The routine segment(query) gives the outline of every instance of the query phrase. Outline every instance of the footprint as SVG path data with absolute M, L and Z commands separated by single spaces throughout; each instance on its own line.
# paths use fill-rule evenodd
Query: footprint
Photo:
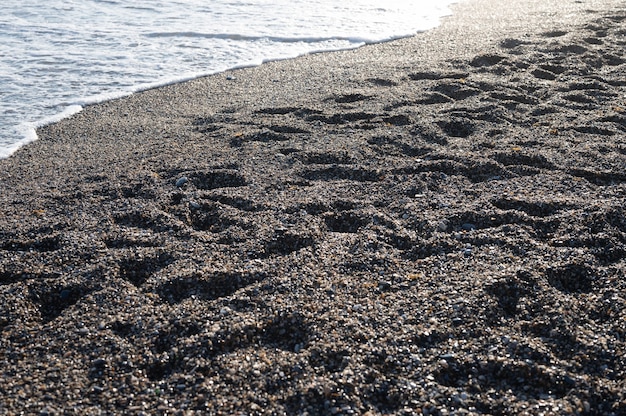
M 281 142 L 290 140 L 290 137 L 280 133 L 277 133 L 271 130 L 270 130 L 260 132 L 231 138 L 230 143 L 230 147 L 240 147 L 248 142 L 259 142 L 266 143 L 277 142 Z
M 413 134 L 417 137 L 423 140 L 427 143 L 440 145 L 445 146 L 449 143 L 448 139 L 441 129 L 436 127 L 432 124 L 420 124 L 415 125 L 411 132 Z
M 563 73 L 567 71 L 567 67 L 555 64 L 541 64 L 543 65 L 539 65 L 539 68 L 543 70 L 551 72 L 558 75 Z
M 25 271 L 19 270 L 21 271 L 0 271 L 0 286 L 13 284 L 13 283 L 31 280 L 39 282 L 51 279 L 55 279 L 59 278 L 62 274 L 48 273 L 30 273 Z
M 218 332 L 206 343 L 212 347 L 209 355 L 227 354 L 241 349 L 245 349 L 254 346 L 258 349 L 263 348 L 274 348 L 293 353 L 297 348 L 304 348 L 308 344 L 311 331 L 309 325 L 304 318 L 298 313 L 284 312 L 271 319 L 266 319 L 266 324 L 262 326 L 253 325 L 241 327 L 235 330 L 227 330 Z
M 213 300 L 229 296 L 241 289 L 262 281 L 266 279 L 267 275 L 263 273 L 233 272 L 205 272 L 176 278 L 158 286 L 155 291 L 163 299 L 171 304 L 179 303 L 186 299 L 193 297 L 202 300 Z
M 520 165 L 533 167 L 541 169 L 554 169 L 555 167 L 553 163 L 549 161 L 546 157 L 540 154 L 528 154 L 517 151 L 510 152 L 503 152 L 497 153 L 492 156 L 494 160 L 506 166 L 511 166 Z
M 318 114 L 307 117 L 307 121 L 320 121 L 327 124 L 343 124 L 361 121 L 370 121 L 380 116 L 379 115 L 370 113 L 362 112 L 354 112 L 352 113 L 339 113 L 329 116 Z
M 267 208 L 263 205 L 260 205 L 252 200 L 246 198 L 234 196 L 219 194 L 213 194 L 205 196 L 205 198 L 211 201 L 230 206 L 239 210 L 249 212 L 257 212 L 265 210 Z
M 547 38 L 550 38 L 561 37 L 567 34 L 569 32 L 557 30 L 552 30 L 554 31 L 545 32 L 540 35 Z
M 165 358 L 161 358 L 163 353 L 170 352 L 174 347 L 178 347 L 182 354 L 185 354 L 184 349 L 180 347 L 181 341 L 183 339 L 192 337 L 201 333 L 201 328 L 196 322 L 183 322 L 177 321 L 168 328 L 160 328 L 155 339 L 146 345 L 160 358 L 154 358 L 150 361 L 142 365 L 144 371 L 147 377 L 150 381 L 157 382 L 166 379 L 183 364 L 176 353 L 172 354 L 165 354 Z
M 559 113 L 561 110 L 554 106 L 548 105 L 539 105 L 535 107 L 535 108 L 530 114 L 533 116 L 543 116 L 551 114 Z
M 131 257 L 120 261 L 119 268 L 118 277 L 131 283 L 137 287 L 141 287 L 150 277 L 174 262 L 174 257 L 166 252 L 149 256 L 141 256 Z
M 622 243 L 626 240 L 620 234 L 610 229 L 609 233 L 600 233 L 588 234 L 578 237 L 570 237 L 565 241 L 560 240 L 552 241 L 552 245 L 559 247 L 563 246 L 570 247 L 580 247 L 588 249 L 595 258 L 604 265 L 608 265 L 622 261 L 626 256 L 626 244 Z
M 487 213 L 472 211 L 462 212 L 447 219 L 448 225 L 447 232 L 482 230 L 480 229 L 496 228 L 508 224 L 520 224 L 526 222 L 522 216 L 513 211 L 504 213 L 499 215 L 495 215 L 492 213 Z
M 600 122 L 607 123 L 612 123 L 613 125 L 621 130 L 626 131 L 626 116 L 620 115 L 613 115 L 609 116 L 603 117 L 597 120 Z
M 611 66 L 618 66 L 624 64 L 626 61 L 621 57 L 616 55 L 610 54 L 604 54 L 603 56 L 602 54 L 602 59 L 606 65 Z
M 581 45 L 575 44 L 569 45 L 562 45 L 551 48 L 545 51 L 551 53 L 566 54 L 581 55 L 588 51 L 588 48 Z
M 505 49 L 512 49 L 525 44 L 529 43 L 518 39 L 511 38 L 507 38 L 500 42 L 500 46 Z
M 590 134 L 604 136 L 612 136 L 620 133 L 616 131 L 612 130 L 595 126 L 590 126 L 584 125 L 586 126 L 576 126 L 571 129 L 573 130 L 582 133 L 586 134 Z
M 594 45 L 601 45 L 604 43 L 601 38 L 595 37 L 588 37 L 583 39 L 586 43 Z
M 517 121 L 512 117 L 506 117 L 507 111 L 503 106 L 497 104 L 491 104 L 473 108 L 457 107 L 449 111 L 444 111 L 450 118 L 457 119 L 479 120 L 491 123 L 500 123 L 505 121 L 509 123 L 514 123 Z
M 376 152 L 383 155 L 387 155 L 415 157 L 421 157 L 433 151 L 433 148 L 426 146 L 417 146 L 407 143 L 401 139 L 392 138 L 387 136 L 379 136 L 368 139 L 368 144 L 373 147 Z
M 233 225 L 240 223 L 233 218 L 229 218 L 219 205 L 214 203 L 202 203 L 198 208 L 194 208 L 189 211 L 187 215 L 182 215 L 181 219 L 189 224 L 194 229 L 198 231 L 205 231 L 214 233 L 218 233 L 227 229 Z
M 152 199 L 156 199 L 157 195 L 154 190 L 150 186 L 148 181 L 139 181 L 122 187 L 121 188 L 121 193 L 124 198 L 131 198 Z
M 217 124 L 217 119 L 213 117 L 200 117 L 193 120 L 192 124 L 195 128 L 195 130 L 201 133 L 209 133 L 219 130 L 223 127 Z
M 56 236 L 49 237 L 44 237 L 33 240 L 15 239 L 3 239 L 4 241 L 0 242 L 0 250 L 19 252 L 50 252 L 59 250 L 62 246 L 60 237 Z
M 293 126 L 275 125 L 274 125 L 267 127 L 271 130 L 277 133 L 294 134 L 310 133 L 310 131 L 305 129 L 298 128 Z
M 453 137 L 466 138 L 470 136 L 475 130 L 475 125 L 468 119 L 465 118 L 461 119 L 457 119 L 443 120 L 436 123 L 443 131 L 446 135 Z
M 158 233 L 178 228 L 166 214 L 160 212 L 130 211 L 132 212 L 119 213 L 113 215 L 113 221 L 117 224 L 126 227 L 131 227 L 154 231 Z
M 205 190 L 210 190 L 222 188 L 239 187 L 247 186 L 246 178 L 238 172 L 233 170 L 225 170 L 220 170 L 198 171 L 187 174 L 187 176 L 192 184 L 198 189 Z
M 324 368 L 325 371 L 329 373 L 337 373 L 343 371 L 348 366 L 351 353 L 345 349 L 337 351 L 330 347 L 321 350 L 317 348 L 311 350 L 308 361 L 312 368 Z
M 376 78 L 369 78 L 371 79 L 367 79 L 367 81 L 375 85 L 385 87 L 391 87 L 396 86 L 399 84 L 396 82 L 388 79 Z
M 354 158 L 346 152 L 302 152 L 294 155 L 295 158 L 301 161 L 304 165 L 318 164 L 323 165 L 346 164 L 351 164 L 355 162 Z
M 605 172 L 593 171 L 582 169 L 572 169 L 566 172 L 575 177 L 583 178 L 592 183 L 596 185 L 603 186 L 610 186 L 620 184 L 626 182 L 626 174 L 617 172 Z
M 474 67 L 490 67 L 495 65 L 505 60 L 506 57 L 494 54 L 482 54 L 484 55 L 479 55 L 472 59 L 469 64 Z
M 585 265 L 572 263 L 563 266 L 551 267 L 545 271 L 545 275 L 550 285 L 560 291 L 566 293 L 590 293 L 593 289 L 593 285 L 596 278 L 595 270 Z
M 616 23 L 621 23 L 625 21 L 626 21 L 626 15 L 614 15 L 612 16 L 606 16 L 606 18 L 611 20 Z
M 532 69 L 531 73 L 533 76 L 539 79 L 548 80 L 554 80 L 557 78 L 557 74 L 554 73 L 540 68 L 537 68 L 533 70 Z
M 137 247 L 159 247 L 163 244 L 157 238 L 150 236 L 142 236 L 144 235 L 137 236 L 133 234 L 129 236 L 123 236 L 108 237 L 103 239 L 103 240 L 107 248 L 117 249 Z
M 481 90 L 473 87 L 469 87 L 459 83 L 441 83 L 433 88 L 435 92 L 442 94 L 455 100 L 463 100 L 481 93 Z
M 451 159 L 442 159 L 438 160 L 433 160 L 425 161 L 410 167 L 400 168 L 390 171 L 395 174 L 416 174 L 426 172 L 438 173 L 438 176 L 443 179 L 449 175 L 463 176 L 473 183 L 485 182 L 497 178 L 503 178 L 509 176 L 509 173 L 499 164 L 487 161 L 476 161 L 470 160 L 462 161 Z
M 421 104 L 430 105 L 448 103 L 454 101 L 449 97 L 440 93 L 434 93 L 428 95 L 424 98 L 415 101 L 415 104 Z M 405 103 L 401 106 L 412 106 L 414 103 Z M 401 107 L 399 106 L 394 108 Z
M 506 316 L 515 316 L 518 312 L 517 308 L 520 298 L 531 293 L 531 291 L 526 283 L 519 278 L 510 276 L 499 280 L 486 286 L 485 291 L 496 299 L 498 305 L 502 310 Z
M 340 103 L 344 104 L 347 103 L 351 103 L 368 100 L 372 97 L 368 96 L 356 93 L 357 94 L 349 94 L 343 95 L 329 99 L 335 101 L 336 103 Z
M 454 79 L 464 79 L 468 77 L 470 73 L 462 72 L 446 72 L 442 73 L 438 72 L 415 72 L 417 73 L 412 73 L 408 75 L 410 79 L 415 81 L 426 80 L 431 80 Z
M 303 248 L 313 246 L 316 240 L 314 234 L 310 230 L 288 229 L 276 229 L 271 239 L 265 242 L 265 256 L 278 255 L 287 255 Z
M 377 170 L 373 170 L 365 168 L 351 168 L 339 166 L 332 166 L 332 167 L 317 169 L 305 169 L 300 174 L 301 177 L 308 180 L 319 181 L 350 180 L 358 182 L 377 182 L 383 180 L 384 174 Z
M 492 360 L 480 362 L 464 361 L 459 362 L 453 359 L 449 361 L 434 372 L 435 381 L 443 385 L 456 388 L 467 385 L 470 379 L 480 385 L 481 390 L 487 390 L 494 389 L 503 393 L 504 386 L 511 394 L 538 399 L 548 392 L 557 398 L 562 398 L 570 391 L 571 385 L 565 382 L 566 376 L 553 374 L 550 370 L 529 360 L 523 361 L 504 362 Z M 504 409 L 495 412 L 501 414 L 509 413 Z M 478 368 L 482 377 L 474 377 Z
M 330 213 L 324 216 L 324 220 L 327 227 L 331 232 L 344 233 L 357 233 L 362 228 L 371 223 L 371 219 L 355 212 L 351 211 L 344 211 L 346 212 L 334 213 Z
M 606 91 L 607 87 L 604 84 L 597 80 L 592 80 L 586 81 L 580 81 L 572 82 L 568 83 L 565 88 L 560 88 L 559 91 Z
M 277 107 L 275 108 L 268 108 L 262 109 L 257 111 L 258 114 L 281 115 L 285 115 L 291 113 L 295 113 L 301 110 L 301 108 L 297 107 Z
M 306 203 L 300 203 L 289 209 L 286 211 L 293 213 L 304 211 L 310 215 L 318 215 L 328 211 L 332 209 L 327 202 L 308 202 Z
M 170 324 L 170 328 L 159 330 L 157 336 L 154 340 L 151 345 L 152 350 L 158 354 L 170 351 L 175 346 L 178 344 L 180 339 L 187 338 L 199 334 L 202 329 L 199 324 L 200 323 L 177 320 Z
M 292 313 L 286 312 L 275 317 L 264 326 L 260 332 L 260 340 L 259 344 L 266 347 L 271 347 L 290 352 L 294 352 L 296 347 L 305 348 L 309 341 L 311 332 L 310 325 L 303 316 L 298 313 Z
M 532 96 L 527 94 L 512 93 L 506 92 L 491 92 L 489 95 L 490 97 L 500 101 L 511 101 L 522 104 L 533 105 L 539 104 L 539 100 Z
M 562 96 L 563 99 L 572 102 L 582 104 L 595 104 L 597 101 L 592 97 L 586 94 L 582 93 L 575 93 L 573 94 L 569 94 Z
M 545 202 L 541 201 L 533 202 L 509 198 L 503 198 L 491 201 L 491 204 L 500 209 L 505 210 L 513 210 L 522 211 L 531 216 L 538 217 L 547 217 L 556 214 L 562 210 L 568 208 L 568 205 L 555 202 Z
M 75 304 L 86 295 L 94 291 L 95 288 L 83 283 L 64 284 L 43 282 L 38 281 L 29 286 L 29 291 L 31 295 L 31 299 L 38 307 L 43 324 L 49 322 L 60 316 L 64 310 Z
M 404 126 L 411 125 L 412 121 L 410 117 L 406 115 L 395 115 L 393 116 L 383 117 L 382 122 L 390 124 L 396 126 Z

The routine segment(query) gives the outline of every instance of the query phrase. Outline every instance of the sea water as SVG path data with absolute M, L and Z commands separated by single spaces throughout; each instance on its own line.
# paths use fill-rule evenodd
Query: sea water
M 36 139 L 35 128 L 78 112 L 85 105 L 130 94 L 137 91 L 235 68 L 260 64 L 265 61 L 288 58 L 316 51 L 346 49 L 407 36 L 435 27 L 454 0 L 317 0 L 21 0 L 3 0 L 0 15 L 0 158 L 8 156 L 20 146 Z

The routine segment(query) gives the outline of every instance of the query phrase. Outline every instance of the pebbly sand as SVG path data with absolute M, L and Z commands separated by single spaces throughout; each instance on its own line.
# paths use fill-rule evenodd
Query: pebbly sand
M 93 106 L 65 121 L 39 129 L 40 139 L 0 163 L 0 414 L 432 414 L 626 415 L 626 55 L 626 9 L 622 1 L 467 1 L 460 3 L 439 28 L 408 39 L 343 52 L 319 54 L 220 74 Z

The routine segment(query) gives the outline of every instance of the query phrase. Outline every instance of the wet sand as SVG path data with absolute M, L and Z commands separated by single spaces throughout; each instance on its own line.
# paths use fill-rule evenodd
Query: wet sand
M 467 1 L 436 29 L 407 39 L 342 52 L 317 54 L 211 76 L 88 107 L 78 115 L 38 130 L 39 138 L 0 163 L 0 414 L 498 414 L 626 414 L 626 271 L 626 9 L 621 1 Z

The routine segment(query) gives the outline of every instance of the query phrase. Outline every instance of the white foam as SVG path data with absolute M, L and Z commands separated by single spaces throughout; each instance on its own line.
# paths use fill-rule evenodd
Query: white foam
M 20 133 L 21 139 L 13 142 L 5 146 L 0 146 L 0 158 L 5 158 L 9 156 L 21 147 L 38 139 L 36 132 L 36 129 L 43 126 L 54 123 L 71 116 L 79 112 L 84 108 L 80 105 L 68 105 L 62 112 L 51 115 L 34 122 L 24 122 L 17 125 L 16 130 Z

